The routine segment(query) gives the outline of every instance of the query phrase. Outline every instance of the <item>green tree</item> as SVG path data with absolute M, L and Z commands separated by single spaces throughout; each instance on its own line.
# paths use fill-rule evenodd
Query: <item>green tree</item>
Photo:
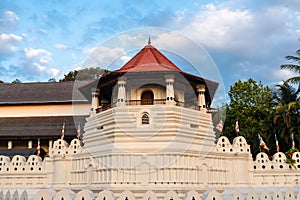
M 47 81 L 50 82 L 56 82 L 56 79 L 55 78 L 51 78 Z
M 274 99 L 275 103 L 278 104 L 287 104 L 294 101 L 297 101 L 297 98 L 300 91 L 292 87 L 288 82 L 284 82 L 284 83 L 280 85 L 276 85 L 277 89 L 273 91 Z
M 281 65 L 281 69 L 287 69 L 297 73 L 300 74 L 300 50 L 299 48 L 296 52 L 297 56 L 288 56 L 284 57 L 288 60 L 290 60 L 296 62 L 296 64 L 287 64 Z M 286 82 L 296 84 L 300 84 L 300 76 L 294 76 L 296 77 L 292 77 L 287 80 L 286 81 Z
M 64 78 L 58 81 L 61 81 L 59 82 L 68 81 L 75 81 L 78 73 L 78 71 L 76 70 L 72 71 L 71 70 L 68 74 L 64 74 Z
M 14 79 L 16 80 L 12 81 L 12 83 L 23 83 L 18 79 Z
M 291 93 L 290 100 L 287 96 L 281 100 L 276 107 L 274 118 L 274 122 L 277 125 L 284 143 L 286 144 L 282 145 L 282 148 L 290 148 L 290 135 L 293 133 L 296 139 L 297 139 L 296 144 L 299 149 L 300 133 L 299 127 L 300 117 L 300 104 L 298 95 L 300 91 L 300 75 L 292 77 L 285 81 L 287 83 L 298 84 L 298 88 L 296 92 L 289 86 L 290 91 L 288 90 L 286 91 Z M 300 74 L 300 48 L 296 52 L 297 56 L 286 56 L 285 59 L 295 62 L 295 64 L 285 64 L 280 66 L 281 69 L 287 69 Z M 287 149 L 283 149 L 284 152 Z
M 93 67 L 91 68 L 87 68 L 79 70 L 70 71 L 69 73 L 64 75 L 64 78 L 59 81 L 65 81 L 86 80 L 94 80 L 98 79 L 104 74 L 108 73 L 109 71 L 105 69 L 102 69 L 98 67 L 94 68 Z
M 293 133 L 297 141 L 297 145 L 296 143 L 297 148 L 299 148 L 299 144 L 298 142 L 300 139 L 300 134 L 299 136 L 300 131 L 299 129 L 300 117 L 299 112 L 300 114 L 300 102 L 298 101 L 293 101 L 295 102 L 291 102 L 288 104 L 280 104 L 276 106 L 274 120 L 274 124 L 279 125 L 277 126 L 278 128 L 277 129 L 279 132 L 280 137 L 283 139 L 282 151 L 287 151 L 291 146 L 291 139 L 290 137 L 292 133 Z
M 4 81 L 0 80 L 0 83 L 4 83 Z
M 299 139 L 299 104 L 298 97 L 299 91 L 294 88 L 286 82 L 281 85 L 277 85 L 278 89 L 273 92 L 276 105 L 273 115 L 273 120 L 275 128 L 273 130 L 274 134 L 276 133 L 278 137 L 281 151 L 284 152 L 288 151 L 291 147 L 291 133 L 294 133 L 296 140 L 297 146 Z
M 252 79 L 248 79 L 247 81 L 238 81 L 230 87 L 229 95 L 230 99 L 230 103 L 226 107 L 226 118 L 223 132 L 228 138 L 232 140 L 236 135 L 235 130 L 236 120 L 238 120 L 240 130 L 239 134 L 245 137 L 247 141 L 251 146 L 251 151 L 254 157 L 259 151 L 258 140 L 258 133 L 262 136 L 265 141 L 269 139 L 269 127 L 272 122 L 272 118 L 270 116 L 273 110 L 273 96 L 270 88 L 264 85 L 260 82 L 258 83 Z

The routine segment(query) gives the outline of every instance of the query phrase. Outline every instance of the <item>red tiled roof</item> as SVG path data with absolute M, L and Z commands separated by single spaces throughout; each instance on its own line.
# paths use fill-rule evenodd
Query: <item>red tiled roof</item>
M 150 44 L 148 44 L 122 67 L 118 70 L 115 71 L 118 72 L 134 72 L 155 71 L 173 71 L 182 72 L 179 68 L 166 57 L 158 50 L 153 46 Z

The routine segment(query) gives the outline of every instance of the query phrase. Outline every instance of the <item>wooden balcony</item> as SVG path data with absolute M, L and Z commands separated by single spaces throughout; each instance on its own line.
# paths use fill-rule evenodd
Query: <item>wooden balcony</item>
M 130 106 L 147 105 L 162 105 L 166 104 L 166 100 L 164 99 L 146 99 L 142 100 L 127 100 L 126 102 L 126 106 Z M 201 108 L 199 106 L 195 105 L 185 105 L 185 103 L 183 102 L 176 101 L 176 106 L 183 107 L 196 110 L 201 110 Z M 110 109 L 114 107 L 116 107 L 116 103 L 111 103 L 113 104 L 109 104 L 103 105 L 97 109 L 96 108 L 96 113 L 102 112 L 106 110 Z M 207 111 L 211 110 L 209 107 Z

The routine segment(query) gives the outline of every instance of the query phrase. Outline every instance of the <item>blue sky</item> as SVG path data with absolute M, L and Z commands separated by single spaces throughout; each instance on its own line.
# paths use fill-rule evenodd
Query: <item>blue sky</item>
M 128 1 L 60 0 L 43 1 L 33 0 L 0 0 L 0 80 L 8 82 L 18 79 L 24 82 L 47 81 L 51 78 L 60 79 L 68 72 L 82 67 L 93 50 L 117 36 L 136 29 L 151 27 L 161 28 L 180 33 L 202 45 L 216 65 L 227 89 L 232 84 L 239 79 L 244 80 L 251 78 L 271 86 L 294 75 L 290 72 L 280 70 L 280 65 L 288 62 L 283 58 L 287 55 L 293 55 L 300 46 L 300 0 L 274 0 L 270 1 L 252 0 L 243 0 L 193 1 L 189 0 L 181 1 L 163 1 L 159 0 L 143 1 L 138 0 Z M 130 55 L 126 54 L 126 50 L 121 43 L 119 48 L 108 49 L 112 46 L 106 46 L 97 56 L 103 60 L 107 57 L 101 57 L 101 52 L 110 52 L 110 59 L 121 53 L 127 60 Z M 152 45 L 159 47 L 162 42 L 172 44 L 171 50 L 183 48 L 184 44 L 171 39 L 157 40 L 158 36 L 153 36 Z M 142 47 L 147 43 L 147 38 L 139 38 L 135 36 L 124 40 L 135 42 L 133 38 L 144 42 L 135 44 L 134 48 Z M 187 54 L 194 54 L 193 50 L 186 49 Z

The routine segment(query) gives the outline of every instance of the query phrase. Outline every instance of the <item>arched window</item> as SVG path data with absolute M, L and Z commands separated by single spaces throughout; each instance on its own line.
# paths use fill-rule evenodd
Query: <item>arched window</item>
M 145 112 L 142 116 L 141 120 L 142 124 L 145 124 L 143 125 L 149 124 L 149 115 L 146 113 Z
M 153 105 L 154 96 L 152 91 L 146 91 L 142 93 L 141 98 L 141 104 L 144 105 Z

